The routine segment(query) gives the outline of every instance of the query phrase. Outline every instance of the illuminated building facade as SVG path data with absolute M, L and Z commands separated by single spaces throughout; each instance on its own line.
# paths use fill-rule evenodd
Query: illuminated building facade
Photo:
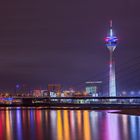
M 35 97 L 39 97 L 48 96 L 48 93 L 46 89 L 44 90 L 43 91 L 40 87 L 39 89 L 36 89 L 32 90 L 32 95 Z
M 55 97 L 56 96 L 61 96 L 61 85 L 59 84 L 49 84 L 48 86 L 48 90 L 49 96 Z
M 110 31 L 108 36 L 107 36 L 105 40 L 107 48 L 108 48 L 110 55 L 109 70 L 109 96 L 116 96 L 116 86 L 115 71 L 115 64 L 113 56 L 113 53 L 117 45 L 118 38 L 114 35 L 112 28 L 112 21 L 110 21 Z
M 85 83 L 86 85 L 85 89 L 87 94 L 91 96 L 95 96 L 95 97 L 103 95 L 102 94 L 102 81 L 89 81 Z
M 41 91 L 40 89 L 36 89 L 34 90 L 33 91 L 33 96 L 38 97 L 42 96 Z

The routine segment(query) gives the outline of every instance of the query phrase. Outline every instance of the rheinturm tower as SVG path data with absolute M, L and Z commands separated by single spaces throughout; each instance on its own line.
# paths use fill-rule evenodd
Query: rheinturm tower
M 110 27 L 108 36 L 105 38 L 106 45 L 109 51 L 110 58 L 109 59 L 109 96 L 116 96 L 116 85 L 115 70 L 115 63 L 113 55 L 113 53 L 117 45 L 118 38 L 117 40 L 117 38 L 114 34 L 112 28 L 112 19 L 110 22 Z

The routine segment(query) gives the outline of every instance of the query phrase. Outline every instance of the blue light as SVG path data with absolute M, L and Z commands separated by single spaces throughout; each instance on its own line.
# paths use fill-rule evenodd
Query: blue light
M 14 100 L 12 99 L 14 98 L 5 98 L 5 100 L 10 101 Z
M 109 46 L 116 46 L 118 40 L 116 36 L 109 36 L 105 38 L 106 45 Z
M 20 86 L 18 83 L 16 86 L 17 90 Z

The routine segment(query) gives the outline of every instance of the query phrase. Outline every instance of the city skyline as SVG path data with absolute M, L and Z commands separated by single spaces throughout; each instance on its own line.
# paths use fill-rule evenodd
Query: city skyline
M 106 36 L 106 30 L 108 26 L 108 22 L 111 18 L 114 22 L 114 28 L 119 34 L 118 38 L 120 42 L 116 51 L 114 54 L 116 58 L 116 63 L 117 83 L 118 89 L 122 90 L 127 88 L 134 89 L 140 89 L 139 71 L 140 67 L 139 54 L 140 49 L 139 44 L 139 34 L 140 30 L 139 26 L 140 20 L 138 15 L 140 2 L 133 1 L 131 4 L 130 1 L 124 2 L 120 0 L 115 4 L 116 9 L 109 6 L 114 5 L 113 1 L 110 1 L 110 5 L 106 2 L 102 2 L 102 7 L 99 1 L 93 2 L 80 2 L 80 6 L 78 1 L 73 4 L 73 2 L 66 3 L 56 2 L 55 4 L 52 2 L 29 2 L 25 0 L 24 2 L 14 3 L 10 5 L 6 2 L 1 2 L 0 8 L 2 13 L 1 17 L 0 36 L 0 62 L 1 66 L 0 71 L 0 88 L 13 88 L 18 83 L 27 84 L 34 87 L 41 85 L 46 85 L 50 83 L 59 83 L 65 86 L 74 85 L 90 80 L 102 80 L 106 87 L 108 83 L 108 52 L 105 47 L 103 38 Z
M 5 1 L 0 1 L 0 91 L 0 140 L 92 140 L 140 140 L 140 59 L 140 48 L 139 44 L 140 20 L 140 0 L 119 0 L 115 1 L 111 0 L 101 0 L 87 1 L 75 0 L 67 1 L 49 0 L 41 1 L 32 0 L 14 1 L 9 0 Z

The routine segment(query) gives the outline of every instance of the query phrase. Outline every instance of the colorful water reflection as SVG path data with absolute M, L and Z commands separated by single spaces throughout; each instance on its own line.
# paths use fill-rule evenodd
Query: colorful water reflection
M 140 140 L 140 117 L 136 116 L 122 115 L 109 113 L 105 111 L 101 112 L 102 111 L 77 110 L 42 110 L 38 109 L 34 110 L 28 110 L 19 108 L 16 110 L 11 110 L 7 109 L 0 111 L 0 140 L 25 140 L 23 139 L 30 140 Z

